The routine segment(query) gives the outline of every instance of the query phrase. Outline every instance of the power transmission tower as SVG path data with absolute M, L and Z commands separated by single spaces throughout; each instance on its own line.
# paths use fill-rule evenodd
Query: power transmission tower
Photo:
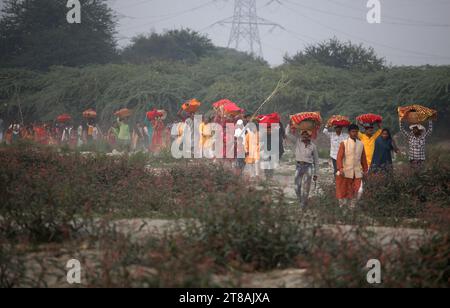
M 283 27 L 278 24 L 262 18 L 258 17 L 257 13 L 256 0 L 234 0 L 234 16 L 215 23 L 222 25 L 231 23 L 232 27 L 228 43 L 228 48 L 233 47 L 238 50 L 248 51 L 255 56 L 263 58 L 263 53 L 259 30 L 259 26 L 271 26 L 272 30 L 277 27 L 284 29 Z M 267 5 L 273 2 L 273 0 L 267 3 Z

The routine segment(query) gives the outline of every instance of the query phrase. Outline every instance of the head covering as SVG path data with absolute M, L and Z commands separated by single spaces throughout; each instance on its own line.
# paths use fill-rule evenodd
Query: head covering
M 419 124 L 415 124 L 410 126 L 410 130 L 414 130 L 412 129 L 417 128 L 421 131 L 425 131 L 426 130 L 425 127 Z
M 245 129 L 244 126 L 244 122 L 242 120 L 238 120 L 236 126 L 234 137 L 237 138 L 245 137 L 244 136 Z

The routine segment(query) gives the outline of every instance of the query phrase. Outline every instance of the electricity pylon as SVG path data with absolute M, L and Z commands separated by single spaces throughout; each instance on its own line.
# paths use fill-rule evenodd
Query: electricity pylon
M 259 26 L 271 26 L 273 29 L 277 27 L 284 28 L 278 24 L 257 16 L 256 0 L 235 0 L 233 17 L 227 18 L 216 23 L 222 25 L 231 23 L 232 27 L 228 43 L 228 48 L 232 47 L 238 50 L 248 51 L 255 56 L 263 58 L 263 53 L 259 29 Z M 273 0 L 267 3 L 270 4 Z

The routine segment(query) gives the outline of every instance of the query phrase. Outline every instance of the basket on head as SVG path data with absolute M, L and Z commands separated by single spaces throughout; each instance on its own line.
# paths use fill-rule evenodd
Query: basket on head
M 370 114 L 365 114 L 361 115 L 358 117 L 356 119 L 359 124 L 364 126 L 368 125 L 372 125 L 378 123 L 382 123 L 383 121 L 383 117 L 379 115 L 368 113 Z
M 153 121 L 154 120 L 158 117 L 162 117 L 162 113 L 161 113 L 157 110 L 155 109 L 146 113 L 146 116 L 149 121 Z
M 296 127 L 298 127 L 301 123 L 305 121 L 309 121 L 313 123 L 311 124 L 303 124 L 310 127 L 313 124 L 315 124 L 315 127 L 321 126 L 322 120 L 320 113 L 321 112 L 304 112 L 291 116 L 291 124 Z
M 259 124 L 266 124 L 269 126 L 272 124 L 279 124 L 281 121 L 281 116 L 277 113 L 274 113 L 266 115 L 261 115 L 257 117 L 257 122 L 258 120 Z
M 226 115 L 232 116 L 236 116 L 242 113 L 243 113 L 243 109 L 242 109 L 234 103 L 230 103 L 230 104 L 223 105 L 222 107 L 225 114 Z
M 312 132 L 312 136 L 314 139 L 316 138 L 322 122 L 322 118 L 320 112 L 304 112 L 291 116 L 291 127 L 295 129 L 299 129 L 301 131 L 308 131 Z
M 420 105 L 410 105 L 412 106 L 400 107 L 399 107 L 398 111 L 400 119 L 404 119 L 411 125 L 423 123 L 431 119 L 435 120 L 437 117 L 437 111 Z
M 200 102 L 196 99 L 192 99 L 187 102 L 186 102 L 182 105 L 182 109 L 186 112 L 191 113 L 196 113 L 200 107 L 201 106 L 201 102 Z
M 409 124 L 419 124 L 423 121 L 420 120 L 420 116 L 418 112 L 414 110 L 411 111 L 406 114 L 406 119 Z
M 83 112 L 83 117 L 87 119 L 94 119 L 98 116 L 97 115 L 96 111 L 92 109 L 89 109 Z
M 69 115 L 67 114 L 63 114 L 59 116 L 56 119 L 57 122 L 60 123 L 66 123 L 71 121 L 72 119 L 73 118 Z
M 130 117 L 132 114 L 131 110 L 130 110 L 126 108 L 125 108 L 123 109 L 122 109 L 114 113 L 114 115 L 121 119 L 125 119 Z
M 327 125 L 329 127 L 346 127 L 350 126 L 351 122 L 350 123 L 349 117 L 338 115 L 334 115 L 328 120 Z

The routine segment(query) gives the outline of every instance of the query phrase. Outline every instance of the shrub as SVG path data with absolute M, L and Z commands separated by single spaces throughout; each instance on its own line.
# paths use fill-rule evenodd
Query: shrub
M 151 157 L 145 154 L 136 154 L 129 157 L 111 157 L 98 153 L 83 155 L 79 153 L 61 152 L 51 148 L 21 145 L 0 148 L 0 231 L 10 237 L 24 236 L 35 241 L 58 241 L 71 238 L 81 231 L 86 231 L 91 228 L 97 218 L 151 217 L 155 215 L 169 217 L 191 216 L 191 210 L 209 200 L 219 200 L 225 194 L 243 185 L 240 179 L 234 176 L 221 165 L 213 165 L 201 162 L 183 163 L 154 167 L 152 163 L 165 164 L 166 157 Z
M 0 217 L 0 231 L 10 237 L 23 235 L 37 241 L 57 241 L 71 237 L 91 224 L 97 215 L 132 215 L 143 211 L 147 213 L 164 206 L 165 197 L 163 193 L 168 179 L 146 172 L 143 161 L 109 157 L 99 154 L 84 156 L 77 153 L 61 153 L 49 148 L 21 146 L 0 149 Z
M 299 213 L 288 207 L 283 195 L 279 193 L 274 196 L 270 193 L 266 185 L 257 189 L 246 186 L 236 186 L 232 189 L 222 193 L 216 198 L 209 196 L 202 205 L 200 205 L 193 216 L 198 219 L 184 228 L 190 240 L 200 244 L 213 253 L 218 264 L 227 265 L 248 271 L 273 269 L 279 267 L 286 267 L 293 264 L 295 256 L 305 251 L 310 243 L 306 240 L 307 228 L 302 229 Z
M 430 239 L 421 238 L 416 241 L 405 239 L 397 242 L 393 240 L 386 245 L 376 244 L 373 240 L 373 236 L 365 232 L 359 232 L 356 236 L 350 237 L 346 233 L 330 234 L 323 234 L 316 238 L 316 244 L 309 255 L 300 258 L 301 264 L 307 268 L 307 272 L 311 285 L 315 287 L 357 287 L 366 288 L 370 287 L 411 288 L 435 287 L 448 288 L 450 280 L 450 243 L 448 234 L 437 234 Z M 378 285 L 370 285 L 366 279 L 369 269 L 366 268 L 367 262 L 372 259 L 380 260 L 381 268 L 382 283 Z
M 430 152 L 430 162 L 421 170 L 416 172 L 408 166 L 397 166 L 393 174 L 385 175 L 371 175 L 364 183 L 364 194 L 355 210 L 339 209 L 335 194 L 335 185 L 325 185 L 323 189 L 324 193 L 312 199 L 312 209 L 321 223 L 332 223 L 358 225 L 407 226 L 422 227 L 429 227 L 447 230 L 450 222 L 450 168 L 448 157 L 438 152 Z

